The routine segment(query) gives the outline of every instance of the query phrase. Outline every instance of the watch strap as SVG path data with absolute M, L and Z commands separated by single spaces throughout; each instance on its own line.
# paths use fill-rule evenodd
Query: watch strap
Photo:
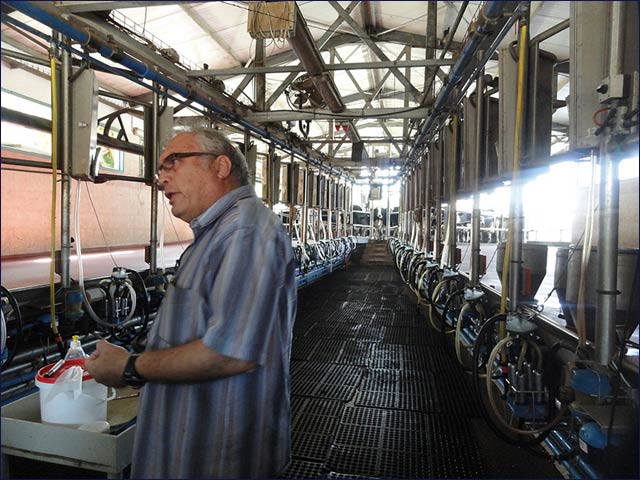
M 145 385 L 147 380 L 139 373 L 135 367 L 135 363 L 140 354 L 131 354 L 128 359 L 123 372 L 122 377 L 123 382 L 127 385 L 135 388 L 139 388 Z

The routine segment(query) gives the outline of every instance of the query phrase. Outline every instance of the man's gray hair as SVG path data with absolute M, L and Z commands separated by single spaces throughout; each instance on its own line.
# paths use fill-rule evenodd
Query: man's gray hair
M 203 151 L 210 152 L 220 155 L 226 155 L 230 160 L 232 165 L 231 170 L 231 174 L 237 181 L 241 185 L 249 185 L 249 178 L 248 165 L 244 156 L 237 146 L 235 146 L 221 131 L 208 128 L 192 128 L 183 133 L 190 133 L 194 135 L 197 142 Z

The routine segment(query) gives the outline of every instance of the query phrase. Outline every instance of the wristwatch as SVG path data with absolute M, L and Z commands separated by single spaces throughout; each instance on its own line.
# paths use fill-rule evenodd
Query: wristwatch
M 145 385 L 147 380 L 137 371 L 135 367 L 135 363 L 139 355 L 137 354 L 131 354 L 128 359 L 122 375 L 122 379 L 125 384 L 134 388 L 140 388 Z

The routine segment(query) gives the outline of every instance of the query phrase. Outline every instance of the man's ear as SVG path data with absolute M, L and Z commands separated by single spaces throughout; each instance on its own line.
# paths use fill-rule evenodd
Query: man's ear
M 232 167 L 232 163 L 228 156 L 224 155 L 220 155 L 215 159 L 216 167 L 216 175 L 221 179 L 225 179 L 230 176 Z

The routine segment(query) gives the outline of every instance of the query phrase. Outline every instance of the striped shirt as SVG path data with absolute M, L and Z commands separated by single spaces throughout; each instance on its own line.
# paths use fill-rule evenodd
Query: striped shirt
M 133 453 L 132 478 L 256 478 L 277 477 L 290 460 L 290 427 L 289 366 L 291 339 L 297 299 L 294 262 L 290 239 L 279 220 L 256 196 L 252 186 L 243 186 L 228 193 L 192 222 L 194 241 L 183 254 L 175 277 L 168 289 L 148 337 L 147 350 L 170 348 L 198 339 L 217 352 L 232 357 L 256 362 L 259 367 L 252 372 L 195 384 L 148 383 L 142 390 Z

